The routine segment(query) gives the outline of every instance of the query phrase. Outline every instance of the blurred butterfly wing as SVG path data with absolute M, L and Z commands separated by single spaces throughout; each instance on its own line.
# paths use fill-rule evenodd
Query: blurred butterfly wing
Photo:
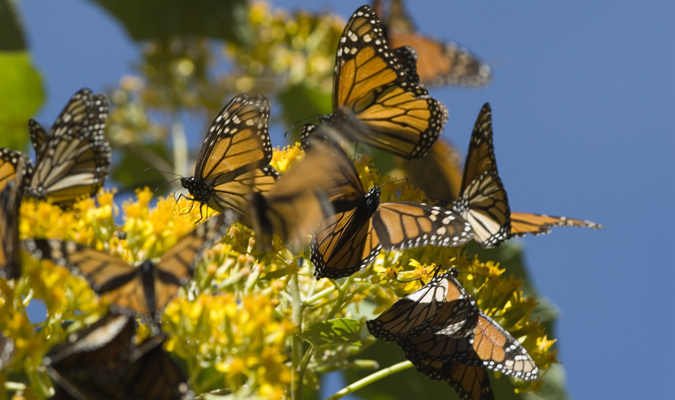
M 600 229 L 604 226 L 593 222 L 563 217 L 550 216 L 541 214 L 521 213 L 511 212 L 511 237 L 521 237 L 527 234 L 538 235 L 550 233 L 552 227 L 560 226 L 575 227 L 583 227 L 595 229 Z
M 472 350 L 473 342 L 473 335 L 453 337 L 431 333 L 424 333 L 405 339 L 399 340 L 398 343 L 405 352 L 406 358 L 411 359 L 426 359 L 432 361 L 450 362 L 453 361 L 464 361 Z
M 417 32 L 403 5 L 401 0 L 391 0 L 389 12 L 384 25 L 385 35 L 391 47 L 395 48 L 403 46 L 410 46 L 416 50 L 418 54 L 417 66 L 420 82 L 427 87 L 451 85 L 474 86 L 481 86 L 487 84 L 491 78 L 491 70 L 487 64 L 479 60 L 466 49 L 452 42 L 438 40 L 421 34 Z
M 50 261 L 67 268 L 73 273 L 83 276 L 97 294 L 110 303 L 112 309 L 125 313 L 132 313 L 144 317 L 153 316 L 155 311 L 152 281 L 144 278 L 142 267 L 137 268 L 128 264 L 121 259 L 72 242 L 56 240 L 38 239 L 24 240 L 24 247 L 36 258 Z M 150 293 L 146 293 L 149 289 Z
M 451 211 L 421 203 L 405 202 L 391 202 L 381 204 L 373 217 L 373 224 L 383 248 L 389 250 L 401 250 L 428 245 L 451 247 L 457 247 L 469 241 L 472 237 L 472 226 L 457 214 Z
M 461 158 L 458 151 L 448 142 L 439 138 L 427 155 L 419 159 L 413 160 L 406 160 L 401 163 L 402 168 L 404 169 L 411 185 L 423 191 L 428 199 L 435 201 L 441 206 L 445 207 L 450 205 L 459 198 L 462 181 Z
M 453 275 L 456 271 L 437 276 L 423 287 L 401 299 L 375 319 L 367 322 L 368 330 L 375 336 L 386 341 L 391 341 L 414 337 L 423 333 L 445 329 L 448 334 L 453 333 L 462 335 L 465 331 L 473 329 L 477 321 L 478 310 L 475 302 Z
M 162 310 L 167 303 L 175 296 L 181 286 L 187 283 L 194 274 L 195 264 L 200 258 L 204 250 L 210 247 L 228 231 L 234 220 L 234 213 L 227 210 L 222 214 L 217 215 L 197 226 L 164 254 L 156 266 L 158 273 L 158 279 L 154 283 L 154 291 L 156 300 L 157 310 Z
M 195 178 L 204 182 L 209 186 L 213 184 L 217 185 L 231 180 L 238 175 L 269 164 L 272 158 L 272 148 L 268 132 L 269 106 L 268 100 L 263 95 L 253 96 L 246 94 L 240 94 L 232 99 L 223 109 L 213 122 L 209 130 L 199 155 L 195 171 Z
M 387 32 L 387 38 L 392 47 L 409 46 L 415 49 L 417 53 L 417 74 L 421 83 L 426 87 L 436 87 L 450 85 L 456 85 L 474 87 L 486 85 L 491 79 L 491 70 L 488 64 L 481 61 L 464 47 L 452 42 L 435 39 L 416 32 L 399 32 L 389 28 Z
M 483 367 L 477 366 L 467 366 L 459 362 L 449 362 L 443 363 L 438 361 L 434 361 L 414 359 L 412 363 L 418 370 L 432 379 L 437 380 L 445 380 L 456 392 L 461 400 L 494 400 L 494 396 L 487 372 Z
M 248 202 L 245 197 L 253 191 L 263 193 L 268 192 L 280 176 L 278 172 L 271 166 L 265 166 L 241 174 L 226 182 L 214 186 L 212 189 L 213 196 L 210 196 L 208 203 L 210 207 L 222 213 L 228 210 L 233 210 L 237 213 L 239 222 L 247 226 L 251 226 L 248 215 Z
M 474 231 L 474 237 L 479 244 L 484 247 L 494 247 L 499 245 L 508 238 L 511 230 L 510 211 L 506 192 L 497 171 L 496 160 L 494 154 L 491 111 L 490 106 L 486 103 L 481 110 L 474 127 L 464 169 L 462 184 L 461 197 L 453 206 L 454 211 L 459 212 L 471 225 Z
M 78 198 L 94 196 L 101 187 L 108 173 L 110 163 L 111 149 L 104 136 L 104 130 L 108 109 L 107 98 L 101 94 L 94 96 L 84 88 L 72 98 L 51 129 L 51 135 L 40 145 L 40 151 L 36 155 L 36 162 L 30 182 L 26 190 L 28 196 L 42 199 L 47 198 L 60 205 L 71 206 Z
M 486 367 L 523 380 L 533 380 L 539 378 L 539 371 L 533 359 L 521 344 L 509 333 L 487 315 L 480 313 L 479 319 L 475 329 L 474 343 L 473 348 L 479 360 Z
M 353 209 L 338 213 L 324 220 L 319 228 L 310 241 L 311 261 L 315 267 L 315 275 L 317 279 L 325 277 L 335 279 L 351 275 L 370 264 L 380 252 L 381 248 L 378 237 L 373 228 L 370 216 L 365 208 L 357 206 Z
M 4 188 L 0 194 L 0 278 L 9 280 L 18 278 L 21 273 L 21 260 L 19 234 L 19 221 L 21 201 L 23 196 L 23 184 L 24 164 L 28 159 L 22 156 L 17 162 L 16 169 L 11 181 L 7 182 Z
M 122 377 L 117 385 L 117 389 L 124 393 L 120 398 L 129 399 L 180 400 L 193 398 L 193 394 L 189 389 L 187 382 L 187 377 L 172 358 L 162 349 L 162 341 L 157 339 L 162 337 L 153 337 L 141 345 L 139 350 L 140 356 L 130 365 L 127 373 Z

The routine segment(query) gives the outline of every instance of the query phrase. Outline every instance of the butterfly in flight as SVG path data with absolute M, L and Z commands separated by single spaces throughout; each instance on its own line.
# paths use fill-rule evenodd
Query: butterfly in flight
M 21 260 L 19 236 L 19 223 L 20 207 L 23 194 L 22 192 L 25 169 L 29 159 L 19 153 L 15 161 L 13 162 L 15 169 L 11 174 L 11 180 L 5 180 L 3 187 L 0 192 L 0 278 L 5 279 L 15 279 L 19 277 L 21 273 Z
M 68 208 L 79 198 L 94 196 L 102 186 L 109 169 L 111 153 L 110 145 L 105 139 L 104 132 L 108 109 L 107 98 L 102 94 L 94 95 L 90 90 L 85 88 L 73 95 L 52 126 L 49 134 L 34 120 L 29 120 L 29 132 L 36 156 L 35 167 L 27 167 L 26 182 L 24 192 L 26 196 L 41 199 L 48 199 L 54 203 Z
M 263 95 L 253 96 L 246 94 L 241 94 L 236 96 L 226 105 L 213 122 L 207 134 L 198 158 L 194 177 L 181 178 L 181 183 L 193 197 L 192 200 L 200 202 L 200 207 L 207 205 L 219 212 L 230 209 L 235 211 L 240 222 L 250 226 L 248 219 L 248 205 L 246 197 L 250 192 L 267 192 L 279 176 L 276 170 L 269 165 L 273 153 L 268 128 L 270 109 L 268 100 Z
M 308 149 L 303 159 L 292 166 L 267 193 L 251 193 L 249 202 L 250 212 L 253 228 L 256 233 L 257 239 L 263 249 L 270 249 L 274 235 L 279 236 L 285 244 L 298 249 L 298 244 L 305 243 L 308 236 L 325 218 L 334 214 L 334 210 L 330 203 L 331 191 L 340 184 L 336 181 L 342 177 L 342 170 L 348 168 L 343 159 L 335 157 L 334 153 L 328 142 L 317 142 Z
M 458 271 L 452 267 L 448 272 L 436 276 L 423 287 L 401 299 L 373 320 L 367 321 L 367 327 L 372 335 L 385 341 L 395 341 L 429 332 L 436 332 L 441 331 L 447 335 L 463 334 L 471 331 L 478 321 L 478 309 L 474 299 L 457 280 Z
M 110 313 L 88 327 L 70 334 L 65 342 L 55 346 L 42 361 L 56 385 L 56 394 L 51 399 L 87 399 L 154 399 L 179 400 L 193 398 L 192 394 L 187 384 L 187 378 L 169 355 L 162 350 L 163 335 L 153 336 L 137 346 L 133 340 L 136 332 L 134 320 L 127 315 Z
M 336 127 L 347 140 L 363 143 L 407 159 L 419 158 L 426 154 L 439 136 L 447 120 L 447 111 L 442 103 L 430 97 L 427 91 L 414 82 L 414 77 L 408 77 L 406 70 L 410 70 L 409 66 L 404 66 L 389 48 L 377 16 L 368 6 L 362 6 L 350 18 L 341 37 L 337 52 L 333 89 L 333 113 L 320 118 L 320 124 Z M 318 130 L 316 125 L 308 124 L 301 129 L 301 141 L 306 147 L 308 138 L 325 133 Z
M 429 245 L 448 247 L 459 246 L 470 240 L 473 234 L 471 227 L 464 219 L 454 212 L 422 203 L 408 202 L 398 202 L 380 203 L 381 188 L 375 187 L 366 193 L 354 166 L 341 148 L 336 145 L 332 147 L 335 155 L 345 167 L 340 170 L 340 176 L 332 181 L 337 184 L 327 192 L 336 213 L 322 222 L 310 241 L 311 260 L 315 267 L 315 277 L 320 278 L 324 277 L 335 278 L 349 276 L 371 263 L 382 248 L 389 250 L 402 250 Z
M 416 29 L 404 7 L 403 0 L 391 0 L 386 18 L 384 16 L 384 9 L 382 0 L 374 0 L 373 8 L 381 18 L 385 36 L 391 47 L 396 48 L 404 46 L 411 46 L 417 53 L 417 69 L 420 83 L 427 87 L 454 85 L 474 87 L 487 84 L 491 78 L 491 71 L 489 66 L 480 60 L 466 49 L 452 42 L 435 39 L 421 34 Z
M 74 273 L 86 278 L 93 290 L 110 304 L 111 310 L 141 317 L 155 328 L 160 324 L 163 309 L 184 285 L 192 278 L 195 264 L 199 259 L 203 251 L 208 248 L 228 230 L 234 219 L 233 213 L 229 211 L 214 217 L 199 225 L 178 242 L 162 256 L 157 264 L 147 259 L 138 267 L 129 264 L 119 258 L 70 241 L 63 241 L 55 239 L 26 239 L 22 246 L 38 259 L 49 260 L 58 265 L 64 266 Z
M 573 226 L 599 229 L 603 226 L 592 222 L 567 218 L 525 213 L 511 213 L 506 191 L 498 174 L 494 152 L 491 108 L 487 102 L 481 109 L 474 127 L 465 163 L 459 199 L 453 203 L 453 210 L 463 216 L 471 225 L 474 231 L 474 239 L 483 247 L 495 247 L 512 237 L 523 236 L 528 233 L 537 235 L 550 232 L 552 226 Z

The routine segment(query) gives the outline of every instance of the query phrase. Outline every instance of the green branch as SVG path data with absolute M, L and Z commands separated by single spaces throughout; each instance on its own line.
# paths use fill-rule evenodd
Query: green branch
M 381 370 L 362 379 L 347 386 L 325 400 L 337 400 L 362 388 L 381 379 L 393 374 L 412 367 L 412 363 L 409 361 L 404 361 L 387 368 Z

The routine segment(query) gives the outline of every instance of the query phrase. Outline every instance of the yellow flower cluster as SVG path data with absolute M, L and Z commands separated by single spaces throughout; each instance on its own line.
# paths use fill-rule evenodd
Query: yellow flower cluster
M 217 380 L 207 381 L 208 387 L 194 387 L 199 392 L 210 389 L 209 386 L 226 387 L 235 392 L 244 387 L 248 390 L 255 388 L 261 398 L 282 399 L 291 380 L 291 372 L 286 363 L 287 359 L 286 344 L 288 336 L 294 331 L 295 327 L 289 320 L 277 316 L 275 312 L 275 299 L 271 296 L 262 294 L 240 295 L 229 293 L 221 293 L 213 295 L 199 295 L 193 302 L 181 297 L 170 304 L 166 309 L 163 330 L 171 333 L 166 348 L 187 361 L 195 381 L 199 381 L 198 376 L 212 369 L 222 373 Z
M 422 247 L 401 252 L 382 252 L 372 266 L 340 282 L 314 279 L 306 254 L 294 255 L 278 244 L 275 252 L 262 253 L 257 250 L 253 231 L 236 223 L 221 241 L 203 253 L 193 280 L 165 309 L 162 329 L 169 337 L 164 347 L 186 362 L 192 388 L 197 394 L 224 388 L 239 397 L 278 399 L 288 397 L 293 383 L 292 371 L 301 371 L 295 382 L 317 383 L 315 371 L 348 368 L 351 359 L 371 338 L 361 338 L 361 343 L 310 346 L 302 360 L 291 358 L 303 341 L 291 340 L 294 335 L 333 318 L 363 318 L 367 303 L 374 303 L 376 315 L 447 268 L 454 267 L 459 270 L 459 279 L 476 299 L 481 310 L 493 318 L 525 345 L 542 372 L 557 360 L 553 344 L 540 324 L 531 318 L 537 304 L 534 298 L 523 296 L 520 281 L 508 276 L 494 263 L 468 259 L 463 248 Z M 114 192 L 102 192 L 97 198 L 79 201 L 70 212 L 45 202 L 24 201 L 21 210 L 20 237 L 44 237 L 71 240 L 120 257 L 132 264 L 159 258 L 202 219 L 208 218 L 214 212 L 184 199 L 160 198 L 153 202 L 152 192 L 146 188 L 136 192 L 136 199 L 122 202 L 122 227 L 115 226 Z M 46 398 L 49 393 L 49 381 L 40 368 L 42 358 L 51 346 L 63 340 L 68 333 L 91 323 L 106 312 L 106 308 L 84 280 L 48 262 L 39 262 L 25 255 L 21 279 L 14 282 L 0 281 L 0 332 L 16 340 L 17 350 L 12 369 L 25 371 L 35 398 Z M 395 182 L 389 177 L 378 174 L 369 156 L 360 156 L 354 162 L 365 189 L 382 186 L 382 201 L 400 200 L 423 201 L 423 193 L 413 189 L 403 180 Z M 297 144 L 274 152 L 272 165 L 282 173 L 304 155 Z M 27 318 L 26 305 L 35 300 L 43 301 L 47 309 L 46 321 L 37 324 Z M 516 382 L 516 388 L 526 391 L 538 390 L 539 382 Z M 141 327 L 139 337 L 149 334 L 148 328 Z M 67 320 L 75 321 L 65 329 L 62 323 Z

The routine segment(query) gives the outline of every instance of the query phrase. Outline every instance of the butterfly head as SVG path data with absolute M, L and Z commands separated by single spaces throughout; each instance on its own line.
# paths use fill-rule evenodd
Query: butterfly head
M 364 202 L 368 211 L 369 211 L 368 215 L 374 214 L 380 203 L 381 188 L 377 187 L 373 187 L 365 196 Z

